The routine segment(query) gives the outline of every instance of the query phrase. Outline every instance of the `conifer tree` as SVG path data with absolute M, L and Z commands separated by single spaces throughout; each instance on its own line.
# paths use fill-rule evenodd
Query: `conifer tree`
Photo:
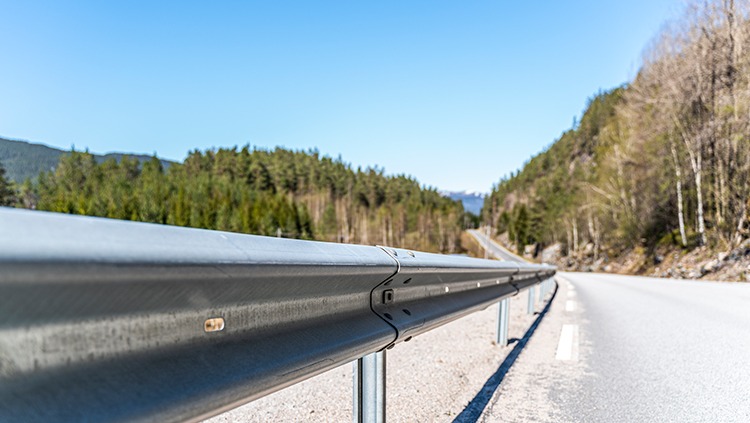
M 12 206 L 15 202 L 15 191 L 11 182 L 7 178 L 5 169 L 0 162 L 0 206 Z

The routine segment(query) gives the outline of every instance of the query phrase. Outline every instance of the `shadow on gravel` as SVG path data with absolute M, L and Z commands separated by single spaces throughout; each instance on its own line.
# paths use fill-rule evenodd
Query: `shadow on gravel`
M 455 423 L 461 423 L 476 422 L 479 418 L 502 381 L 548 311 L 558 291 L 558 287 L 555 283 L 555 288 L 551 297 L 544 308 L 538 315 L 530 327 L 501 364 L 495 373 L 489 378 L 481 389 L 462 412 L 452 421 Z

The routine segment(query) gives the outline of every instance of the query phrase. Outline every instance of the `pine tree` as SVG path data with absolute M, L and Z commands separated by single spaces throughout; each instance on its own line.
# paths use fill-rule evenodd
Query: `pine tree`
M 6 177 L 6 172 L 4 167 L 0 163 L 0 206 L 13 206 L 16 200 L 15 195 L 15 190 L 13 189 L 13 185 Z

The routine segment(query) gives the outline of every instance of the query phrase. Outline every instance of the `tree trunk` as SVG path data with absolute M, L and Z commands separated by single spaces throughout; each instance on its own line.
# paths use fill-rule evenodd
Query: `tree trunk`
M 578 235 L 577 222 L 575 218 L 573 221 L 573 246 L 574 256 L 577 261 L 578 257 Z
M 677 194 L 678 214 L 678 219 L 681 241 L 683 247 L 687 246 L 687 240 L 685 230 L 684 220 L 683 203 L 681 175 L 681 167 L 679 163 L 676 147 L 674 141 L 670 139 L 670 144 L 672 156 L 675 168 L 675 181 Z
M 702 176 L 701 159 L 700 153 L 696 157 L 695 177 L 696 189 L 698 224 L 699 242 L 701 246 L 706 245 L 705 223 L 704 216 L 702 192 L 702 187 L 701 180 Z
M 697 206 L 696 204 L 697 212 L 697 228 L 699 236 L 699 245 L 702 246 L 706 244 L 705 225 L 702 192 L 702 170 L 701 155 L 700 151 L 696 154 L 690 147 L 687 140 L 683 136 L 683 141 L 685 142 L 689 156 L 692 169 L 694 174 L 696 188 Z
M 732 247 L 736 246 L 740 244 L 742 239 L 742 233 L 744 230 L 744 225 L 747 218 L 747 201 L 743 201 L 741 208 L 740 219 L 739 217 L 737 226 L 736 233 L 732 240 Z

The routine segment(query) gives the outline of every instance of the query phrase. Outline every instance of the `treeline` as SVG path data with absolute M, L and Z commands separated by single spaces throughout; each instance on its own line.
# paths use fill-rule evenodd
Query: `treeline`
M 54 171 L 40 174 L 35 182 L 27 181 L 15 190 L 14 202 L 17 206 L 42 210 L 264 235 L 352 243 L 379 244 L 450 253 L 458 249 L 464 214 L 461 204 L 442 196 L 434 189 L 422 188 L 415 179 L 405 176 L 385 176 L 382 169 L 354 170 L 344 162 L 320 155 L 317 151 L 303 152 L 278 148 L 272 151 L 246 148 L 192 151 L 183 163 L 170 165 L 166 171 L 156 158 L 141 164 L 134 158 L 111 159 L 99 164 L 91 154 L 76 151 L 63 155 Z
M 544 152 L 530 160 L 521 171 L 501 180 L 484 204 L 483 219 L 505 233 L 518 245 L 561 242 L 568 256 L 615 254 L 635 246 L 653 247 L 670 244 L 684 249 L 706 245 L 720 249 L 732 248 L 748 237 L 748 205 L 750 166 L 750 25 L 748 19 L 749 3 L 728 0 L 688 4 L 682 19 L 666 26 L 647 50 L 643 66 L 634 81 L 626 86 L 600 94 L 590 101 L 579 124 L 567 132 Z

